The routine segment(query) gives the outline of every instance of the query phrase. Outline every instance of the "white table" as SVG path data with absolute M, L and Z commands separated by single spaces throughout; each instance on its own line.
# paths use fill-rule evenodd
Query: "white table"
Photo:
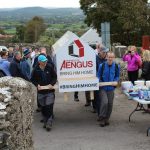
M 147 101 L 143 99 L 139 99 L 138 97 L 132 97 L 128 94 L 130 93 L 124 92 L 124 94 L 131 98 L 133 100 L 137 102 L 137 105 L 135 109 L 130 113 L 129 118 L 129 123 L 131 120 L 131 116 L 132 116 L 134 112 L 139 111 L 144 111 L 145 110 L 144 105 L 150 104 L 150 101 Z M 150 131 L 150 126 L 147 130 L 147 137 Z

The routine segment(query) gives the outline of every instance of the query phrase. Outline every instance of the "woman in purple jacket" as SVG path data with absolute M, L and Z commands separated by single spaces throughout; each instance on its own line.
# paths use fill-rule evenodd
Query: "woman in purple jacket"
M 131 81 L 134 85 L 134 80 L 135 82 L 138 78 L 138 73 L 141 63 L 141 59 L 140 55 L 136 52 L 136 48 L 135 46 L 131 46 L 129 50 L 127 51 L 123 57 L 123 61 L 126 61 L 127 63 L 127 68 L 129 81 Z

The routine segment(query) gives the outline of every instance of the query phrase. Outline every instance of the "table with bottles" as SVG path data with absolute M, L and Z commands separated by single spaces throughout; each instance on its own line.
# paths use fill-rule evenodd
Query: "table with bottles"
M 121 83 L 121 86 L 124 94 L 128 96 L 128 99 L 132 100 L 136 102 L 137 102 L 136 108 L 129 114 L 129 123 L 131 120 L 131 116 L 137 111 L 145 111 L 146 109 L 145 110 L 145 105 L 146 105 L 150 104 L 150 81 L 139 80 L 134 82 L 134 87 L 133 84 L 129 81 L 125 81 Z M 147 130 L 147 137 L 150 131 L 150 126 Z

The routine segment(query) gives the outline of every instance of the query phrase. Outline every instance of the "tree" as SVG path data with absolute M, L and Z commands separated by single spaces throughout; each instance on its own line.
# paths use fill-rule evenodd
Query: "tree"
M 24 42 L 25 30 L 25 26 L 21 25 L 19 26 L 17 26 L 16 29 L 16 40 L 17 38 L 19 42 Z
M 126 0 L 128 1 L 120 0 L 80 0 L 80 2 L 81 8 L 86 16 L 85 21 L 86 22 L 88 26 L 92 26 L 98 30 L 99 31 L 101 23 L 106 21 L 110 22 L 111 26 L 111 34 L 113 38 L 111 39 L 114 39 L 114 37 L 119 37 L 117 42 L 119 42 L 127 44 L 133 44 L 130 37 L 130 36 L 138 33 L 138 34 L 143 31 L 147 32 L 149 30 L 144 30 L 149 28 L 150 26 L 150 21 L 148 17 L 150 16 L 149 12 L 148 1 L 146 0 Z M 126 36 L 126 38 L 123 37 Z
M 33 19 L 28 22 L 26 26 L 25 37 L 25 42 L 30 42 L 28 43 L 36 42 L 38 41 L 41 34 L 46 30 L 46 25 L 45 27 L 44 21 L 41 17 L 35 16 Z
M 129 43 L 131 41 L 130 36 L 131 33 L 136 33 L 136 36 L 140 35 L 142 30 L 142 34 L 144 33 L 143 31 L 147 28 L 144 28 L 148 25 L 150 27 L 148 24 L 150 21 L 148 17 L 148 13 L 147 0 L 138 0 L 138 3 L 137 0 L 126 0 L 123 4 L 123 0 L 122 1 L 122 3 L 120 11 L 119 10 L 118 23 L 119 21 L 122 25 L 123 30 L 126 32 L 128 39 Z

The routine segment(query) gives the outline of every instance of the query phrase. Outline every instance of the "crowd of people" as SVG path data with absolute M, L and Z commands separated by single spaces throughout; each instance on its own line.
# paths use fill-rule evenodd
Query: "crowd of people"
M 55 98 L 55 91 L 52 89 L 44 89 L 44 90 L 40 87 L 44 86 L 51 85 L 53 86 L 57 81 L 57 77 L 51 57 L 48 55 L 45 47 L 41 47 L 40 49 L 36 47 L 34 51 L 33 49 L 33 52 L 31 48 L 23 48 L 23 49 L 20 53 L 20 49 L 14 49 L 10 51 L 3 48 L 0 52 L 1 59 L 0 60 L 0 65 L 1 77 L 4 76 L 20 77 L 28 81 L 33 83 L 37 88 L 38 93 L 37 94 L 37 103 L 38 109 L 36 110 L 41 112 L 43 117 L 42 122 L 44 123 L 43 127 L 48 131 L 50 131 L 52 127 L 53 117 L 53 109 Z M 24 53 L 21 56 L 21 52 Z
M 0 71 L 1 71 L 0 75 L 7 76 L 20 77 L 28 81 L 33 83 L 37 88 L 38 93 L 37 100 L 38 111 L 42 113 L 43 119 L 41 120 L 44 124 L 43 126 L 47 131 L 51 131 L 54 115 L 53 110 L 54 106 L 55 96 L 55 90 L 51 88 L 49 89 L 42 89 L 42 86 L 52 85 L 52 86 L 56 84 L 57 80 L 57 76 L 55 66 L 50 56 L 48 55 L 45 47 L 35 48 L 32 52 L 32 48 L 24 48 L 21 53 L 19 49 L 10 48 L 9 51 L 1 49 L 0 54 Z M 117 85 L 116 83 L 119 81 L 120 73 L 120 66 L 115 63 L 115 54 L 108 49 L 102 45 L 97 44 L 96 49 L 96 71 L 99 82 L 112 82 L 112 85 L 101 86 L 98 91 L 94 91 L 94 99 L 91 99 L 90 94 L 90 90 L 85 92 L 86 101 L 85 106 L 87 107 L 92 105 L 93 113 L 97 113 L 98 118 L 96 120 L 100 122 L 100 126 L 103 127 L 107 126 L 111 123 L 109 120 L 112 112 L 113 106 L 114 95 L 114 91 Z M 138 73 L 140 68 L 142 72 L 141 78 L 145 80 L 150 80 L 150 50 L 144 50 L 141 56 L 137 53 L 137 50 L 135 46 L 129 46 L 123 57 L 123 61 L 127 61 L 127 66 L 128 78 L 133 84 L 138 78 Z M 74 100 L 79 102 L 78 92 L 74 92 Z M 148 110 L 150 113 L 150 106 L 148 106 Z

